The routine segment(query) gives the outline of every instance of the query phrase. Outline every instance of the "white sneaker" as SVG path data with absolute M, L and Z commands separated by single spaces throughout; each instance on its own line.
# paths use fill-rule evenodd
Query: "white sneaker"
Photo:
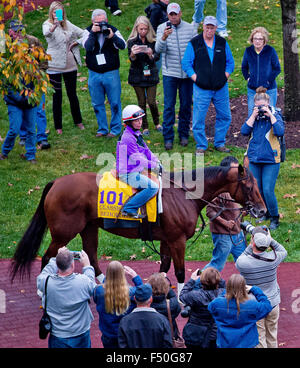
M 217 34 L 220 36 L 224 38 L 228 37 L 228 33 L 225 29 L 224 31 L 221 31 Z
M 118 9 L 112 13 L 114 16 L 121 15 L 122 11 L 119 9 Z

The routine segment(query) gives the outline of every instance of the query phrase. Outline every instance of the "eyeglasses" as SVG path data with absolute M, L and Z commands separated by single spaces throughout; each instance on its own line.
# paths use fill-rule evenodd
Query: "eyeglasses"
M 264 38 L 253 38 L 254 41 L 264 41 Z

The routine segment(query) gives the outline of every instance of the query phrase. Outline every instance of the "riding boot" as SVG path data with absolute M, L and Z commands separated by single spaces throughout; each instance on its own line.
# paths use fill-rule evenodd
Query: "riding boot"
M 279 225 L 279 215 L 275 216 L 271 216 L 270 219 L 271 220 L 270 223 L 269 229 L 272 230 L 278 229 L 277 228 Z

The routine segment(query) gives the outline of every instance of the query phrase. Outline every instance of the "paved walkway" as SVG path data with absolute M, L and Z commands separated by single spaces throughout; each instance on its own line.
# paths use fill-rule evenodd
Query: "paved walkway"
M 13 284 L 10 283 L 8 272 L 9 260 L 0 260 L 0 348 L 42 348 L 47 347 L 47 341 L 40 340 L 38 336 L 38 323 L 41 317 L 42 313 L 40 306 L 40 299 L 36 294 L 36 277 L 40 271 L 40 260 L 35 261 L 32 268 L 32 275 L 31 280 L 20 283 L 16 280 Z M 282 302 L 280 306 L 279 334 L 278 339 L 280 347 L 289 348 L 300 348 L 300 263 L 282 263 L 278 270 L 278 278 L 281 289 L 281 294 Z M 148 261 L 125 261 L 121 263 L 128 265 L 134 269 L 140 274 L 144 281 L 154 272 L 159 271 L 159 266 L 156 262 Z M 102 347 L 98 325 L 98 316 L 93 301 L 90 306 L 95 317 L 91 327 L 91 331 L 92 347 Z M 186 280 L 188 280 L 192 272 L 197 268 L 205 266 L 205 262 L 196 262 L 186 261 Z M 227 263 L 225 268 L 222 272 L 222 276 L 226 281 L 230 275 L 237 272 L 233 263 Z M 168 275 L 173 285 L 176 285 L 176 281 L 172 267 Z M 178 317 L 178 324 L 181 331 L 186 321 L 183 317 Z M 108 262 L 104 262 L 100 261 L 101 267 L 105 273 Z

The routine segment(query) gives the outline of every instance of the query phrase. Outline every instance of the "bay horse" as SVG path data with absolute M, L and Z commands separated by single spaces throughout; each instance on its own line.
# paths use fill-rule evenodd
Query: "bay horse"
M 101 275 L 97 257 L 98 239 L 98 227 L 103 228 L 103 219 L 97 217 L 98 186 L 96 182 L 97 174 L 89 172 L 82 172 L 61 177 L 56 179 L 45 186 L 38 206 L 29 226 L 23 236 L 18 245 L 11 264 L 11 280 L 18 274 L 22 277 L 29 273 L 31 262 L 35 259 L 44 235 L 49 227 L 52 239 L 49 247 L 42 258 L 42 268 L 46 265 L 51 257 L 55 257 L 59 248 L 66 245 L 79 233 L 82 239 L 83 248 L 88 255 L 97 276 Z M 171 184 L 166 189 L 163 185 L 162 193 L 163 213 L 159 214 L 161 223 L 153 228 L 153 240 L 160 240 L 160 249 L 161 259 L 160 272 L 168 272 L 173 258 L 176 278 L 181 289 L 185 278 L 185 255 L 186 241 L 194 235 L 201 210 L 220 193 L 229 192 L 232 198 L 246 209 L 254 217 L 262 217 L 267 210 L 258 188 L 256 180 L 247 168 L 240 165 L 236 167 L 229 167 L 216 166 L 193 170 L 193 177 L 197 177 L 197 170 L 204 170 L 204 191 L 201 198 L 186 198 L 187 190 L 185 186 L 180 187 L 176 186 L 174 181 L 170 180 Z M 117 235 L 133 239 L 141 238 L 137 228 L 113 228 L 104 230 Z

